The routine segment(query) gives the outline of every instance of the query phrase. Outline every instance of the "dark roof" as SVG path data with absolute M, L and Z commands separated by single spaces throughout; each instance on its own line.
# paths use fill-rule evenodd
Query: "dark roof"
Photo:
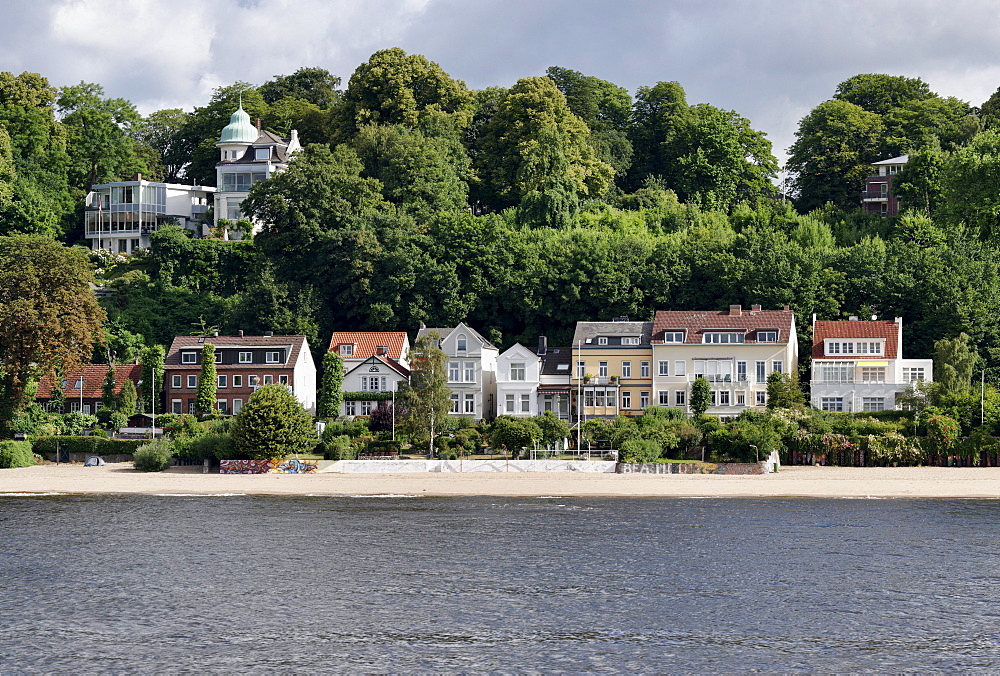
M 817 358 L 826 358 L 823 347 L 824 339 L 829 338 L 853 339 L 880 338 L 885 339 L 885 348 L 883 357 L 887 359 L 896 359 L 898 350 L 899 324 L 891 320 L 863 321 L 848 321 L 816 321 L 814 327 L 812 357 Z
M 92 364 L 68 372 L 63 376 L 67 383 L 63 393 L 68 400 L 80 397 L 80 391 L 74 389 L 74 385 L 82 375 L 84 379 L 83 399 L 98 399 L 102 397 L 102 389 L 108 368 L 107 364 Z M 141 378 L 142 367 L 138 364 L 114 365 L 116 385 L 114 390 L 116 394 L 120 393 L 121 387 L 126 379 L 130 379 L 136 384 Z M 52 388 L 52 380 L 49 374 L 41 378 L 37 389 L 36 400 L 49 400 Z
M 587 344 L 587 339 L 592 339 L 602 336 L 640 336 L 640 345 L 649 345 L 653 328 L 653 322 L 643 321 L 627 321 L 593 322 L 581 321 L 576 323 L 576 328 L 573 338 L 573 343 Z
M 262 130 L 258 138 L 252 145 L 248 146 L 244 153 L 240 158 L 233 160 L 220 162 L 223 164 L 252 164 L 263 161 L 255 158 L 255 149 L 262 147 L 274 147 L 274 153 L 271 159 L 278 162 L 287 163 L 290 158 L 288 151 L 288 145 L 291 139 L 284 139 L 266 130 Z
M 188 336 L 179 336 L 174 338 L 166 357 L 164 367 L 173 370 L 200 370 L 201 364 L 181 364 L 180 351 L 185 348 L 195 348 L 200 350 L 205 343 L 211 343 L 217 348 L 288 347 L 289 351 L 287 360 L 284 364 L 254 365 L 259 367 L 264 365 L 268 368 L 284 368 L 291 369 L 297 364 L 301 355 L 307 348 L 306 336 L 214 336 L 210 337 Z M 217 368 L 225 368 L 231 365 L 217 365 Z M 237 366 L 245 368 L 248 364 L 242 364 Z
M 720 311 L 657 311 L 654 318 L 652 344 L 663 344 L 663 333 L 669 331 L 685 331 L 685 344 L 702 344 L 704 333 L 728 330 L 745 333 L 747 344 L 756 342 L 756 330 L 778 330 L 778 343 L 788 343 L 795 315 L 790 309 L 778 310 L 747 310 L 735 305 L 732 309 Z
M 572 361 L 572 348 L 568 347 L 549 347 L 544 355 L 541 355 L 541 375 L 569 375 L 571 368 L 558 369 L 558 365 L 562 364 L 571 365 Z

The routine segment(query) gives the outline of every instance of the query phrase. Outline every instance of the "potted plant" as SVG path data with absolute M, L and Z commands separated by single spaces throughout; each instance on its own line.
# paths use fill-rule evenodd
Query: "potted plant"
M 588 385 L 591 381 L 593 377 L 593 375 L 589 373 L 586 373 L 584 377 L 584 383 Z

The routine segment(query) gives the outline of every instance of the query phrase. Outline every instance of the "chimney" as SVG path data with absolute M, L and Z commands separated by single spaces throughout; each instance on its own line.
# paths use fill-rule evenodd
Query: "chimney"
M 543 355 L 547 353 L 547 336 L 539 336 L 538 341 L 537 355 Z
M 142 181 L 142 174 L 140 173 L 136 173 L 135 176 L 134 180 L 137 181 Z
M 762 306 L 758 304 L 755 304 L 751 306 L 751 311 L 758 312 L 762 311 Z
M 787 304 L 786 303 L 783 307 L 783 310 L 786 311 L 790 311 L 790 306 Z
M 735 305 L 729 305 L 729 316 L 742 316 L 742 310 L 741 305 L 737 304 Z
M 290 133 L 290 138 L 289 145 L 298 145 L 299 143 L 298 137 L 298 133 L 296 129 L 292 129 Z
M 217 331 L 213 331 L 213 337 L 217 338 L 219 336 L 219 332 Z
M 241 329 L 239 329 L 237 334 L 240 338 L 244 337 L 244 331 Z
M 261 130 L 261 122 L 260 117 L 256 118 L 256 129 L 258 133 L 259 134 Z
M 273 337 L 273 331 L 265 331 L 264 334 L 265 337 Z
M 424 322 L 422 320 L 419 324 L 419 328 L 421 329 L 425 329 L 427 328 Z
M 848 317 L 849 321 L 853 321 L 855 322 L 859 320 L 859 317 L 855 315 L 852 315 Z
M 376 354 L 380 356 L 384 356 L 387 355 L 388 347 L 389 346 L 377 346 L 376 349 Z

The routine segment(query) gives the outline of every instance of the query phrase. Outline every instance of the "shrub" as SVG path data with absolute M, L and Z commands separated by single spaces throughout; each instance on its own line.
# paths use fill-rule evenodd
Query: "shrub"
M 118 411 L 111 413 L 108 428 L 117 432 L 120 429 L 128 425 L 128 418 L 125 414 Z
M 316 445 L 317 437 L 312 418 L 297 399 L 283 385 L 265 385 L 254 393 L 235 420 L 232 429 L 232 438 L 235 450 L 248 455 L 252 460 L 278 460 L 291 453 L 308 451 Z
M 80 435 L 85 429 L 92 428 L 97 425 L 97 419 L 95 416 L 87 415 L 77 412 L 72 412 L 64 415 L 62 419 L 62 430 L 65 435 Z
M 173 445 L 169 439 L 157 439 L 143 444 L 134 453 L 133 465 L 136 470 L 144 472 L 161 472 L 170 466 L 173 455 Z
M 322 441 L 324 459 L 329 460 L 351 460 L 356 458 L 356 453 L 349 436 L 345 435 L 339 435 Z
M 210 433 L 190 440 L 185 450 L 185 457 L 192 459 L 216 459 L 220 460 L 231 459 L 239 459 L 234 448 L 231 436 L 227 434 L 216 434 Z
M 99 442 L 106 441 L 92 435 L 91 437 L 66 435 L 40 438 L 35 441 L 33 447 L 34 452 L 43 455 L 56 453 L 57 447 L 69 453 L 92 454 L 97 454 Z
M 916 439 L 904 437 L 897 432 L 891 432 L 882 436 L 868 435 L 868 448 L 871 459 L 880 464 L 917 465 L 924 461 L 926 456 Z
M 633 438 L 623 442 L 620 446 L 620 458 L 621 462 L 637 463 L 654 462 L 659 459 L 662 453 L 662 446 L 654 440 Z
M 32 443 L 25 441 L 0 441 L 0 469 L 25 467 L 29 467 L 35 464 L 35 457 L 32 452 Z
M 402 449 L 401 446 L 401 442 L 390 440 L 373 440 L 368 443 L 367 452 L 386 455 L 393 453 L 400 453 Z

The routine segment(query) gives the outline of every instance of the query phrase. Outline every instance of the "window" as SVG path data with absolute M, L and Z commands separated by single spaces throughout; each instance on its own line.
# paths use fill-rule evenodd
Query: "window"
M 815 363 L 814 372 L 818 379 L 818 382 L 829 383 L 854 383 L 854 362 L 829 362 Z
M 668 343 L 684 343 L 684 336 L 683 332 L 668 332 L 670 331 L 664 333 L 663 342 Z
M 710 393 L 710 405 L 713 407 L 717 405 L 717 401 L 718 395 L 717 391 L 713 390 Z
M 621 369 L 621 378 L 631 378 L 631 361 L 623 361 Z
M 241 399 L 232 399 L 232 411 L 233 415 L 239 414 L 242 410 L 243 400 Z
M 466 394 L 464 401 L 464 414 L 475 414 L 476 410 L 475 394 Z
M 746 393 L 743 391 L 737 391 L 735 397 L 735 402 L 736 406 L 746 406 Z
M 506 412 L 512 414 L 515 412 L 515 394 L 508 394 L 505 396 L 506 406 Z
M 172 375 L 172 388 L 178 389 L 182 387 L 182 375 Z
M 243 386 L 243 375 L 233 375 L 233 388 L 239 388 Z M 235 408 L 235 403 L 234 406 Z
M 902 371 L 903 375 L 903 381 L 906 382 L 912 383 L 925 380 L 925 369 L 922 367 L 903 367 Z
M 264 381 L 263 379 L 264 385 L 268 385 L 273 384 L 273 375 L 264 375 Z
M 650 392 L 640 392 L 640 408 L 644 409 L 650 406 Z
M 615 389 L 608 389 L 606 393 L 608 407 L 617 407 L 617 397 Z
M 216 351 L 214 354 L 214 360 L 216 364 L 221 364 L 223 363 L 221 351 Z
M 193 415 L 196 414 L 196 399 L 188 399 L 188 413 Z
M 772 372 L 783 373 L 783 362 L 780 360 L 773 360 L 772 363 Z
M 874 367 L 862 366 L 862 382 L 867 383 L 885 383 L 885 367 Z M 884 410 L 882 409 L 864 409 L 867 410 Z
M 186 364 L 193 364 L 197 363 L 197 352 L 182 352 L 181 357 L 181 363 Z
M 729 360 L 694 360 L 694 372 L 696 377 L 704 377 L 710 382 L 732 382 L 733 372 L 733 362 Z
M 249 387 L 255 388 L 259 386 L 259 377 L 256 375 L 248 376 Z
M 862 407 L 864 411 L 881 411 L 885 410 L 884 399 L 883 397 L 862 397 Z
M 623 391 L 621 394 L 621 409 L 631 409 L 631 392 L 627 391 Z
M 622 345 L 631 345 L 635 346 L 640 344 L 640 337 L 622 337 Z
M 641 378 L 650 378 L 650 362 L 644 360 L 641 364 Z
M 80 402 L 78 401 L 74 401 L 70 402 L 70 411 L 73 412 L 79 412 L 80 410 Z
M 171 412 L 177 414 L 182 413 L 182 399 L 171 399 Z
M 737 361 L 737 378 L 736 378 L 738 382 L 747 382 L 747 361 Z
M 578 361 L 577 370 L 577 378 L 581 378 L 585 377 L 585 363 L 582 361 Z
M 682 360 L 675 360 L 674 363 L 674 376 L 686 376 L 686 361 Z
M 288 375 L 279 375 L 279 383 L 287 385 L 288 383 Z
M 530 413 L 530 394 L 521 394 L 520 402 L 521 404 L 520 411 L 523 413 Z
M 340 344 L 340 355 L 343 357 L 352 357 L 354 353 L 354 344 Z
M 585 407 L 594 407 L 594 390 L 589 389 L 585 391 L 585 404 L 584 402 Z
M 355 401 L 344 401 L 344 415 L 356 415 L 357 407 Z
M 598 345 L 607 345 L 608 343 L 608 338 L 604 336 L 600 336 L 602 337 L 598 337 Z
M 458 362 L 449 362 L 449 382 L 460 382 L 460 370 Z
M 766 361 L 756 361 L 755 365 L 756 371 L 756 383 L 761 384 L 766 383 Z
M 767 399 L 767 395 L 766 391 L 756 391 L 755 394 L 755 404 L 758 406 L 765 406 Z
M 252 352 L 239 352 L 238 359 L 239 363 L 252 363 Z
M 271 154 L 271 150 L 268 146 L 268 148 L 255 148 L 255 160 L 266 160 L 270 159 Z
M 602 387 L 602 389 L 595 390 L 595 405 L 598 407 L 605 407 L 605 391 Z
M 370 415 L 373 407 L 374 402 L 365 400 L 360 402 L 360 415 Z
M 665 360 L 659 360 L 658 363 L 658 375 L 663 376 L 669 376 L 669 362 Z
M 198 375 L 187 375 L 187 388 L 197 388 L 197 383 Z
M 598 377 L 608 377 L 608 362 L 604 361 L 599 362 L 599 370 Z
M 362 376 L 362 391 L 386 391 L 386 376 Z
M 729 406 L 731 400 L 730 396 L 731 392 L 727 390 L 719 391 L 719 406 Z
M 460 352 L 467 352 L 467 337 L 463 334 L 457 338 L 457 350 Z
M 660 406 L 670 406 L 669 395 L 669 391 L 659 391 L 658 396 L 658 402 Z
M 228 375 L 217 375 L 217 388 L 227 388 L 228 384 Z
M 778 331 L 762 331 L 758 330 L 756 336 L 757 334 L 757 342 L 762 343 L 774 343 L 778 341 Z
M 703 335 L 703 343 L 717 343 L 721 344 L 736 343 L 744 343 L 745 335 L 742 333 L 732 333 L 710 332 Z
M 451 405 L 451 413 L 459 413 L 459 395 L 454 393 L 450 395 Z
M 821 410 L 826 411 L 843 411 L 843 397 L 821 397 Z
M 465 362 L 464 366 L 465 376 L 465 382 L 476 382 L 475 362 Z
M 686 390 L 676 390 L 675 393 L 675 406 L 686 406 Z
M 280 363 L 279 359 L 280 353 L 275 351 L 266 352 L 266 363 Z
M 227 408 L 228 404 L 227 400 L 223 399 L 217 399 L 217 409 L 219 412 L 224 414 L 227 413 Z
M 525 368 L 525 363 L 511 363 L 510 368 L 510 381 L 523 381 L 526 379 Z

